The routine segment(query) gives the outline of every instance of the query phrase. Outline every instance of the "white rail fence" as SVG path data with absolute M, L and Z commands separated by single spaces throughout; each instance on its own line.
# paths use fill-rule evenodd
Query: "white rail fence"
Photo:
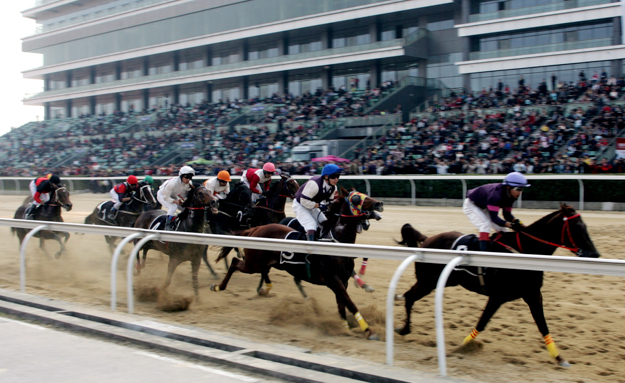
M 389 284 L 386 303 L 386 360 L 388 365 L 393 365 L 394 335 L 394 299 L 398 282 L 406 268 L 414 262 L 442 264 L 447 265 L 438 282 L 435 298 L 435 314 L 439 368 L 440 375 L 446 376 L 445 340 L 443 322 L 443 306 L 444 288 L 449 274 L 456 265 L 465 265 L 514 269 L 614 276 L 625 277 L 625 260 L 603 259 L 499 253 L 466 252 L 460 251 L 382 246 L 299 241 L 288 241 L 289 251 L 337 256 L 358 257 L 396 261 L 400 263 Z M 285 240 L 174 232 L 159 232 L 142 229 L 97 226 L 91 225 L 8 219 L 0 219 L 0 226 L 33 229 L 25 239 L 20 250 L 20 290 L 24 292 L 26 277 L 25 251 L 28 242 L 35 230 L 47 230 L 125 237 L 116 249 L 111 264 L 111 310 L 116 310 L 116 292 L 117 264 L 123 247 L 132 240 L 141 239 L 130 254 L 127 261 L 127 302 L 128 312 L 132 313 L 134 308 L 133 283 L 133 264 L 137 254 L 143 244 L 150 240 L 157 240 L 208 245 L 239 247 L 280 251 L 285 248 Z
M 494 182 L 503 180 L 504 175 L 496 174 L 494 175 L 390 175 L 384 176 L 362 175 L 342 176 L 341 180 L 363 180 L 366 185 L 365 193 L 370 196 L 376 198 L 372 193 L 370 181 L 374 180 L 395 181 L 409 181 L 411 186 L 411 205 L 416 205 L 416 186 L 415 182 L 427 180 L 450 181 L 461 181 L 463 193 L 454 198 L 463 199 L 467 193 L 467 180 L 481 180 Z M 579 210 L 584 210 L 584 180 L 593 181 L 625 181 L 625 175 L 594 175 L 572 174 L 567 175 L 561 174 L 548 174 L 544 175 L 526 175 L 527 180 L 546 180 L 550 181 L 571 180 L 577 180 L 579 188 Z M 24 194 L 28 192 L 28 184 L 34 177 L 0 177 L 0 194 L 9 191 L 13 191 L 17 194 Z M 62 177 L 63 182 L 67 184 L 71 194 L 76 191 L 74 182 L 97 181 L 108 180 L 114 182 L 122 182 L 127 177 Z M 295 179 L 304 181 L 310 179 L 310 175 L 292 175 Z M 202 181 L 209 178 L 210 176 L 197 175 L 196 179 Z M 163 181 L 172 177 L 154 176 L 154 179 Z M 518 207 L 522 208 L 522 195 L 518 200 Z M 14 183 L 14 188 L 10 188 L 5 183 Z M 233 176 L 233 180 L 239 180 L 241 176 Z M 273 179 L 279 179 L 275 175 Z

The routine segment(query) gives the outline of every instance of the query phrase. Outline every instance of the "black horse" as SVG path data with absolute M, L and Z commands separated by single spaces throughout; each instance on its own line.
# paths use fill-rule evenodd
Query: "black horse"
M 73 206 L 70 200 L 70 194 L 64 186 L 53 190 L 50 194 L 50 200 L 42 206 L 42 207 L 35 215 L 35 220 L 41 221 L 64 222 L 61 213 L 61 208 L 65 208 L 69 212 Z M 44 244 L 44 239 L 51 239 L 55 240 L 59 243 L 60 247 L 59 251 L 55 254 L 55 258 L 59 258 L 65 250 L 65 246 L 71 234 L 65 232 L 56 232 L 45 230 L 41 230 L 34 235 L 40 239 L 40 247 L 45 253 L 49 255 Z M 15 211 L 14 219 L 24 219 L 27 214 L 27 209 L 31 208 L 34 206 L 22 205 Z M 20 228 L 11 228 L 12 232 L 17 234 L 21 245 L 25 236 L 31 230 Z M 64 236 L 64 241 L 61 241 L 61 236 Z
M 207 246 L 187 243 L 150 241 L 143 246 L 143 256 L 141 261 L 137 255 L 136 271 L 137 275 L 145 265 L 148 250 L 154 249 L 170 256 L 167 274 L 163 287 L 164 290 L 170 285 L 173 274 L 178 265 L 185 261 L 191 261 L 192 267 L 192 282 L 195 295 L 199 298 L 198 283 L 198 274 L 202 256 L 206 251 Z M 202 233 L 205 225 L 205 209 L 209 208 L 216 212 L 218 205 L 217 199 L 211 195 L 205 187 L 199 185 L 195 185 L 189 196 L 183 204 L 184 210 L 177 216 L 175 224 L 176 231 Z M 167 214 L 161 210 L 153 210 L 142 213 L 136 221 L 133 227 L 156 230 L 163 230 Z M 136 244 L 140 240 L 134 240 Z
M 287 198 L 293 199 L 300 186 L 297 181 L 288 174 L 280 174 L 281 179 L 277 182 L 273 183 L 266 197 L 258 200 L 254 207 L 253 215 L 251 219 L 251 227 L 254 227 L 271 223 L 280 223 L 286 217 L 285 210 L 285 206 Z
M 133 227 L 139 215 L 146 211 L 146 206 L 150 209 L 156 207 L 158 202 L 152 192 L 151 186 L 145 182 L 141 181 L 138 186 L 138 190 L 131 194 L 131 200 L 122 204 L 118 210 L 118 213 L 114 219 L 115 225 L 106 220 L 106 216 L 115 203 L 111 201 L 103 202 L 97 205 L 91 214 L 85 218 L 85 224 L 90 224 L 110 226 Z M 117 237 L 105 236 L 105 239 L 112 254 L 116 248 Z
M 469 267 L 463 267 L 453 270 L 445 286 L 455 286 L 460 285 L 468 290 L 490 297 L 475 329 L 465 338 L 464 343 L 469 343 L 484 329 L 491 318 L 502 304 L 521 298 L 527 303 L 539 330 L 542 334 L 549 353 L 562 366 L 570 366 L 561 356 L 549 332 L 543 309 L 541 289 L 543 282 L 543 271 Z M 559 247 L 567 249 L 579 256 L 596 258 L 600 256 L 589 235 L 580 215 L 572 207 L 563 204 L 560 209 L 544 217 L 527 227 L 521 232 L 511 232 L 496 234 L 492 240 L 491 251 L 500 252 L 517 252 L 531 254 L 550 255 Z M 421 263 L 417 262 L 415 268 L 417 283 L 404 294 L 406 312 L 407 316 L 405 326 L 396 330 L 401 336 L 410 333 L 410 317 L 413 304 L 434 290 L 440 275 L 445 265 Z M 429 237 L 425 236 L 406 223 L 401 230 L 403 240 L 399 243 L 412 247 L 450 249 L 463 234 L 456 232 L 448 232 Z M 479 251 L 479 247 L 475 245 L 471 250 Z
M 296 254 L 285 252 L 251 249 L 245 249 L 245 258 L 241 260 L 234 258 L 227 274 L 220 285 L 211 285 L 211 291 L 222 291 L 226 289 L 229 280 L 235 271 L 240 271 L 248 274 L 261 273 L 262 279 L 267 285 L 266 293 L 273 287 L 268 275 L 271 267 L 286 271 L 294 277 L 296 283 L 302 292 L 301 285 L 302 280 L 319 285 L 325 285 L 335 293 L 338 306 L 339 313 L 347 329 L 346 313 L 345 308 L 349 309 L 355 316 L 361 328 L 367 335 L 368 339 L 377 339 L 363 318 L 347 293 L 347 283 L 354 269 L 354 258 L 319 255 Z M 331 237 L 338 242 L 345 243 L 354 243 L 364 221 L 369 218 L 381 218 L 374 210 L 382 210 L 383 203 L 358 192 L 358 208 L 356 209 L 348 202 L 353 194 L 342 188 L 338 199 L 328 207 L 335 217 L 332 221 Z M 297 238 L 301 238 L 300 233 L 286 226 L 278 224 L 269 224 L 234 233 L 239 236 L 281 239 L 292 239 L 293 232 Z M 225 246 L 220 252 L 217 262 L 232 249 Z M 288 243 L 285 243 L 285 249 L 288 249 Z M 258 292 L 263 291 L 259 285 Z

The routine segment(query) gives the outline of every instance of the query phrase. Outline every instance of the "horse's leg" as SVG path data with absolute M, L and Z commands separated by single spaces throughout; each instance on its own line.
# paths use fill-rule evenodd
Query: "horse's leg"
M 105 236 L 105 239 L 108 245 L 109 249 L 109 252 L 110 250 L 111 254 L 115 254 L 114 253 L 116 247 L 115 245 L 115 241 L 114 237 L 109 236 Z
M 203 259 L 210 272 L 214 278 L 216 278 L 218 277 L 214 270 L 211 266 L 208 260 L 208 254 L 209 246 L 206 246 L 206 250 L 205 251 L 202 255 L 202 259 Z
M 173 274 L 180 263 L 182 262 L 180 258 L 175 256 L 170 256 L 166 278 L 162 288 L 165 290 L 170 286 Z
M 359 273 L 361 275 L 365 275 L 365 273 L 368 261 L 368 258 L 363 258 L 363 259 Z
M 301 283 L 301 279 L 295 278 L 294 277 L 294 281 L 299 290 L 302 295 L 304 299 L 308 299 L 308 297 Z
M 570 367 L 570 364 L 566 360 L 562 358 L 557 347 L 550 334 L 549 331 L 544 314 L 542 295 L 540 291 L 535 291 L 523 296 L 524 301 L 528 304 L 532 315 L 538 328 L 542 335 L 547 349 L 551 357 L 553 357 L 561 367 Z
M 53 259 L 47 250 L 47 249 L 45 245 L 45 240 L 43 235 L 40 235 L 39 240 L 40 240 L 40 244 L 39 246 L 41 250 L 45 253 L 48 258 L 49 259 Z
M 201 258 L 202 254 L 201 253 L 191 258 L 192 276 L 192 283 L 196 299 L 199 303 L 199 288 L 198 275 L 199 269 L 201 265 Z M 201 252 L 204 254 L 205 254 L 205 252 Z
M 136 262 L 134 275 L 136 276 L 140 275 L 141 269 L 145 267 L 145 263 L 147 255 L 148 250 L 150 249 L 147 244 L 141 249 L 143 253 L 142 261 L 139 253 L 137 253 L 136 258 Z
M 483 331 L 490 320 L 502 304 L 507 301 L 499 297 L 490 296 L 488 300 L 485 308 L 479 320 L 477 325 L 468 336 L 463 339 L 463 345 L 467 344 L 476 338 L 479 333 Z
M 370 293 L 375 291 L 375 289 L 363 281 L 356 272 L 354 269 L 351 276 L 354 280 L 356 287 L 363 288 L 365 291 Z
M 270 267 L 267 267 L 266 270 L 262 271 L 261 274 L 261 279 L 259 285 L 257 289 L 257 293 L 260 295 L 268 295 L 272 288 L 272 283 L 270 279 L 269 280 L 269 275 Z M 264 282 L 266 286 L 266 288 L 262 288 Z
M 345 285 L 336 274 L 325 273 L 324 279 L 328 288 L 329 288 L 335 293 L 337 302 L 343 302 L 343 306 L 339 305 L 339 314 L 344 321 L 346 321 L 345 311 L 345 307 L 353 314 L 361 329 L 366 335 L 367 339 L 372 340 L 379 340 L 379 338 L 370 328 L 347 293 Z
M 349 322 L 347 321 L 346 312 L 346 307 L 344 302 L 340 297 L 339 299 L 339 295 L 335 295 L 339 314 L 343 322 L 343 325 L 346 331 L 350 330 Z
M 217 292 L 225 290 L 229 281 L 229 280 L 234 272 L 238 270 L 240 271 L 239 266 L 240 264 L 244 264 L 244 261 L 240 261 L 238 258 L 233 258 L 233 259 L 228 270 L 226 275 L 222 281 L 220 285 L 214 285 L 216 284 L 211 285 L 210 289 Z
M 436 280 L 434 280 L 434 284 L 431 286 L 426 286 L 426 284 L 422 282 L 417 281 L 411 288 L 411 289 L 404 293 L 405 302 L 406 318 L 404 327 L 401 327 L 394 330 L 401 335 L 408 335 L 411 331 L 411 313 L 414 303 L 419 300 L 431 293 L 435 286 Z

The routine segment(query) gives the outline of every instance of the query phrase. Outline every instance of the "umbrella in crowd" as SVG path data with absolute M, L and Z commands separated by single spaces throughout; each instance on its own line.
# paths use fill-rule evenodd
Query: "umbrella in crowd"
M 202 158 L 199 158 L 194 160 L 186 162 L 187 165 L 210 165 L 215 163 L 215 161 Z
M 332 155 L 327 155 L 327 156 L 315 158 L 312 159 L 312 161 L 321 162 L 350 162 L 350 160 Z

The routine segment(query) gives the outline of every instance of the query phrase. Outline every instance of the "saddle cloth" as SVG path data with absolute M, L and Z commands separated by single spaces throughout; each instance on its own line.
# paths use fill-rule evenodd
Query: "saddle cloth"
M 291 228 L 298 231 L 299 233 L 303 234 L 305 240 L 306 231 L 296 218 L 287 218 L 280 223 Z M 320 241 L 334 241 L 332 234 L 332 229 L 324 232 L 321 227 L 317 227 L 316 237 Z
M 479 244 L 479 240 L 477 236 L 473 234 L 468 234 L 460 237 L 456 239 L 456 240 L 452 246 L 451 250 L 466 251 L 480 251 Z
M 166 219 L 167 219 L 167 215 L 161 215 L 154 219 L 151 223 L 149 227 L 149 230 L 161 230 L 161 231 L 165 229 Z M 174 231 L 177 231 L 180 223 L 180 221 L 176 216 L 174 219 Z
M 289 252 L 287 251 L 282 251 L 280 254 L 280 264 L 288 263 L 291 264 L 304 264 L 308 263 L 307 256 L 309 254 Z M 297 231 L 292 231 L 286 235 L 285 239 L 292 240 L 306 240 L 306 235 Z

